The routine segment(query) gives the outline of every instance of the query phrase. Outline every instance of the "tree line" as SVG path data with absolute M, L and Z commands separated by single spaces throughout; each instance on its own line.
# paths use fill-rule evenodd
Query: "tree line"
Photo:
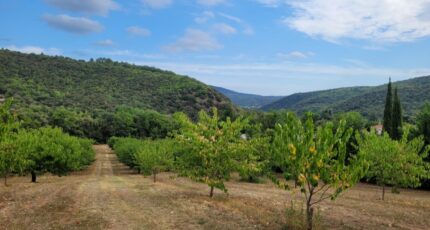
M 407 134 L 400 140 L 394 140 L 386 134 L 381 137 L 376 132 L 359 129 L 354 131 L 354 123 L 349 123 L 344 119 L 334 122 L 316 123 L 312 114 L 307 114 L 303 119 L 290 112 L 285 112 L 275 124 L 273 131 L 261 132 L 261 124 L 252 124 L 251 119 L 244 117 L 221 119 L 215 108 L 211 114 L 201 111 L 196 122 L 183 113 L 176 113 L 173 117 L 181 127 L 171 134 L 169 139 L 160 140 L 125 138 L 112 138 L 109 142 L 121 161 L 145 175 L 153 175 L 155 183 L 156 174 L 162 171 L 173 171 L 177 174 L 208 185 L 210 198 L 214 195 L 214 189 L 229 192 L 224 182 L 229 181 L 233 172 L 238 172 L 242 180 L 253 181 L 263 177 L 269 178 L 281 188 L 289 190 L 294 186 L 298 186 L 305 200 L 308 229 L 312 229 L 313 224 L 314 207 L 326 199 L 334 200 L 343 192 L 352 187 L 361 180 L 374 180 L 381 187 L 382 194 L 381 199 L 385 199 L 385 186 L 404 187 L 418 187 L 422 180 L 430 177 L 430 164 L 424 161 L 429 149 L 425 144 L 423 137 L 409 139 Z M 355 148 L 356 152 L 351 152 L 349 148 Z

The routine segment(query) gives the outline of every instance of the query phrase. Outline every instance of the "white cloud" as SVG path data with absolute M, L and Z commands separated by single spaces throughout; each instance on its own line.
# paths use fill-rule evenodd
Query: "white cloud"
M 184 35 L 181 37 L 174 43 L 165 47 L 165 50 L 172 52 L 193 51 L 191 52 L 206 51 L 210 51 L 215 50 L 223 48 L 222 47 L 215 38 L 208 33 L 200 30 L 194 29 L 187 29 Z
M 77 53 L 81 56 L 86 57 L 90 57 L 101 56 L 106 57 L 119 58 L 124 57 L 128 59 L 138 59 L 140 60 L 145 59 L 149 59 L 154 60 L 167 58 L 162 54 L 152 53 L 142 53 L 134 51 L 128 50 L 114 49 L 116 50 L 102 50 L 82 49 L 84 50 L 79 50 Z
M 73 17 L 63 14 L 61 15 L 45 15 L 44 14 L 43 19 L 49 26 L 69 32 L 79 34 L 86 34 L 95 32 L 99 32 L 103 30 L 103 27 L 96 21 L 91 20 L 83 17 Z
M 115 44 L 112 40 L 108 39 L 104 40 L 101 40 L 96 42 L 95 44 L 101 46 L 109 47 L 110 46 L 114 46 Z
M 336 42 L 340 39 L 347 38 L 380 42 L 402 42 L 413 41 L 420 38 L 430 36 L 430 0 L 378 0 L 380 1 L 370 0 L 292 0 L 287 2 L 291 7 L 293 11 L 293 15 L 282 21 L 291 28 L 313 37 L 319 37 L 329 41 Z
M 237 30 L 233 27 L 227 24 L 223 23 L 217 23 L 219 24 L 215 24 L 213 27 L 215 30 L 216 31 L 223 34 L 233 34 L 237 33 Z
M 284 1 L 280 0 L 255 0 L 258 2 L 262 4 L 267 7 L 279 7 L 282 3 Z
M 3 47 L 5 48 L 14 51 L 31 54 L 29 53 L 39 54 L 43 53 L 49 55 L 61 55 L 61 51 L 59 49 L 55 48 L 50 48 L 46 49 L 41 47 L 35 46 L 26 46 L 18 47 L 14 45 L 10 45 L 10 46 Z
M 104 15 L 108 14 L 110 10 L 116 10 L 120 8 L 118 4 L 115 2 L 111 0 L 44 0 L 46 3 L 61 9 L 66 10 L 78 12 L 96 14 L 100 15 Z
M 242 27 L 242 32 L 247 35 L 253 35 L 255 33 L 253 28 L 248 24 L 242 20 L 242 19 L 228 14 L 222 13 L 218 13 L 218 15 L 222 17 L 238 24 Z
M 287 95 L 293 93 L 361 85 L 377 85 L 386 83 L 388 75 L 394 80 L 404 80 L 412 77 L 430 75 L 430 68 L 404 69 L 400 68 L 351 66 L 329 65 L 311 63 L 289 62 L 266 63 L 262 62 L 237 64 L 209 64 L 166 62 L 148 62 L 142 61 L 133 63 L 143 65 L 147 65 L 169 70 L 182 74 L 194 77 L 202 81 L 212 85 L 218 85 L 223 82 L 230 85 L 234 84 L 239 87 L 244 84 L 254 84 L 253 89 L 250 85 L 247 89 L 242 90 L 243 92 L 254 93 L 265 95 Z M 303 84 L 304 80 L 308 84 Z M 264 87 L 260 86 L 264 83 Z
M 255 33 L 254 29 L 250 26 L 249 25 L 245 25 L 245 28 L 243 29 L 243 33 L 247 35 L 251 35 L 255 34 Z
M 144 5 L 151 8 L 155 9 L 159 9 L 164 8 L 170 6 L 173 2 L 173 0 L 141 0 Z
M 197 0 L 197 3 L 201 5 L 208 6 L 215 6 L 221 4 L 226 3 L 226 0 Z
M 209 20 L 215 18 L 215 14 L 211 11 L 204 11 L 201 15 L 195 18 L 195 22 L 199 24 L 201 24 L 205 23 Z
M 220 16 L 235 22 L 238 23 L 243 23 L 242 19 L 239 18 L 228 14 L 222 13 L 218 13 Z
M 137 26 L 130 26 L 132 27 L 128 27 L 126 30 L 128 33 L 134 36 L 147 37 L 151 35 L 151 31 L 145 28 L 144 28 Z
M 297 51 L 293 51 L 289 53 L 277 53 L 277 55 L 279 58 L 286 59 L 304 59 L 309 57 L 314 56 L 314 53 L 310 52 L 303 52 Z

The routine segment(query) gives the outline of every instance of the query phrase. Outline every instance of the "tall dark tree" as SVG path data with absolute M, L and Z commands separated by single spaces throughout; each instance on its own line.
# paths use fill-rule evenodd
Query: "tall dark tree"
M 392 138 L 396 140 L 400 140 L 402 136 L 402 128 L 403 124 L 402 117 L 402 111 L 400 99 L 398 95 L 398 91 L 397 86 L 394 91 L 393 111 L 392 112 Z
M 392 125 L 393 111 L 392 92 L 392 86 L 391 79 L 390 77 L 387 89 L 386 103 L 385 106 L 384 114 L 384 118 L 383 123 L 385 133 L 386 131 L 392 138 Z

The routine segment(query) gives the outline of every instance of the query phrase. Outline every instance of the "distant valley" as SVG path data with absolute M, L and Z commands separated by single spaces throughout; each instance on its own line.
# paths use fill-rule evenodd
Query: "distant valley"
M 284 109 L 293 111 L 302 114 L 308 111 L 316 113 L 321 113 L 325 111 L 330 111 L 334 113 L 353 111 L 359 112 L 368 119 L 376 121 L 382 119 L 383 110 L 386 94 L 386 84 L 378 86 L 370 87 L 351 87 L 301 93 L 297 93 L 284 97 L 267 97 L 243 93 L 239 93 L 222 88 L 213 87 L 219 92 L 228 97 L 234 103 L 245 108 L 258 108 L 265 111 Z M 430 102 L 430 76 L 423 76 L 393 83 L 393 86 L 398 88 L 404 113 L 405 119 L 413 119 L 414 116 L 427 100 Z
M 214 86 L 212 86 L 215 90 L 229 98 L 233 103 L 239 106 L 244 108 L 257 109 L 270 104 L 274 102 L 283 98 L 285 97 L 281 96 L 264 96 L 253 94 L 242 93 L 231 90 L 225 88 Z

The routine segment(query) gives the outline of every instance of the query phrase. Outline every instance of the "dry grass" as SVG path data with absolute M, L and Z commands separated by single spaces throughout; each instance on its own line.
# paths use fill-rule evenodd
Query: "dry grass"
M 185 178 L 178 178 L 169 173 L 159 174 L 159 180 L 155 185 L 152 180 L 135 174 L 117 161 L 116 156 L 105 146 L 95 146 L 97 153 L 97 162 L 88 170 L 65 177 L 42 176 L 36 184 L 29 183 L 30 178 L 11 178 L 9 187 L 0 186 L 0 229 L 286 229 L 303 229 L 303 214 L 300 207 L 302 196 L 298 191 L 288 192 L 279 189 L 269 182 L 261 184 L 252 184 L 234 180 L 228 183 L 229 195 L 216 191 L 214 199 L 208 198 L 209 188 L 205 185 L 192 182 Z M 327 201 L 318 206 L 317 229 L 427 229 L 430 224 L 430 193 L 422 191 L 402 190 L 400 194 L 388 194 L 385 201 L 381 201 L 379 188 L 369 185 L 360 185 L 342 195 L 336 202 Z M 295 207 L 290 206 L 293 200 Z

